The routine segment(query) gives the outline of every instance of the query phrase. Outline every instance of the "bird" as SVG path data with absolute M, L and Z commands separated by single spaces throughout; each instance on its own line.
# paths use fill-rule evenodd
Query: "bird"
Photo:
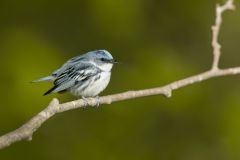
M 84 54 L 72 58 L 67 61 L 58 69 L 53 72 L 49 75 L 32 81 L 33 82 L 39 82 L 46 81 L 53 82 L 54 86 L 51 89 L 44 93 L 45 96 L 51 93 L 60 93 L 68 91 L 73 95 L 77 97 L 87 98 L 90 97 L 96 97 L 106 88 L 110 81 L 111 73 L 112 68 L 114 64 L 118 63 L 107 50 L 94 50 L 96 51 L 91 51 Z

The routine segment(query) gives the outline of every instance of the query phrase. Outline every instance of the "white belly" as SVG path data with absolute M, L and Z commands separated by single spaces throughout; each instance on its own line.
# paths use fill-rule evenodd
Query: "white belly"
M 89 86 L 84 89 L 82 89 L 82 87 L 71 89 L 70 91 L 73 95 L 77 96 L 90 97 L 94 97 L 98 95 L 100 93 L 106 88 L 109 83 L 111 75 L 111 72 L 103 72 L 102 71 L 101 76 L 98 80 L 94 81 L 94 76 L 91 80 Z

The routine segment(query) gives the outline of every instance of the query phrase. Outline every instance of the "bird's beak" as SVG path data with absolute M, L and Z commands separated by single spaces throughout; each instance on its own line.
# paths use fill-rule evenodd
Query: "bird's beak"
M 110 63 L 115 64 L 119 63 L 119 62 L 113 59 L 110 61 Z

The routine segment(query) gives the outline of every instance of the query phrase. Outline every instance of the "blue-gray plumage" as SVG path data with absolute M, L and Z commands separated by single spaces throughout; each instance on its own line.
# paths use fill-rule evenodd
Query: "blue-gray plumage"
M 112 56 L 108 51 L 104 50 L 98 50 L 96 51 L 92 51 L 85 54 L 73 58 L 64 63 L 62 67 L 55 71 L 51 75 L 33 81 L 31 82 L 51 81 L 54 83 L 54 87 L 47 91 L 44 95 L 51 93 L 61 92 L 66 91 L 71 91 L 69 92 L 76 96 L 88 97 L 92 97 L 96 96 L 106 88 L 110 80 L 111 74 L 111 70 L 114 63 L 116 63 Z

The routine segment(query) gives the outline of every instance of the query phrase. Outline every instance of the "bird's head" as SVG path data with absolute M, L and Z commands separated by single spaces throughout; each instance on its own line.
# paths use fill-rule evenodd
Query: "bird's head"
M 101 69 L 105 71 L 110 71 L 113 65 L 113 64 L 117 63 L 117 61 L 113 59 L 112 55 L 106 50 L 95 50 L 97 51 L 92 51 L 87 53 L 86 56 L 89 61 L 93 63 Z

